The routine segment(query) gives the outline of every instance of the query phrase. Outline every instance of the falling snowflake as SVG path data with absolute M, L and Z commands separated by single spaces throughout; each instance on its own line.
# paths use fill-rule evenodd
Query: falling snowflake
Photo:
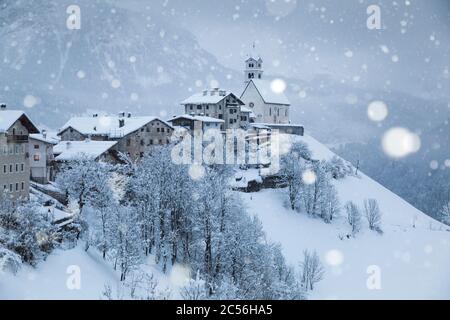
M 286 88 L 286 84 L 284 80 L 280 79 L 276 79 L 272 81 L 270 86 L 272 91 L 277 94 L 281 94 L 284 92 Z
M 315 183 L 317 178 L 315 172 L 312 172 L 314 171 L 307 169 L 309 170 L 305 170 L 302 175 L 302 181 L 306 184 L 311 185 Z
M 381 101 L 374 101 L 369 104 L 368 109 L 368 117 L 373 121 L 378 122 L 382 121 L 387 117 L 388 113 L 388 109 L 385 103 Z
M 25 96 L 23 103 L 24 106 L 28 108 L 32 108 L 37 104 L 38 100 L 35 96 L 31 95 L 26 95 L 28 96 Z
M 389 156 L 393 158 L 402 158 L 412 153 L 417 152 L 420 148 L 421 144 L 420 139 L 417 135 L 404 128 L 397 127 L 389 130 L 385 133 L 382 139 L 382 147 L 384 152 Z

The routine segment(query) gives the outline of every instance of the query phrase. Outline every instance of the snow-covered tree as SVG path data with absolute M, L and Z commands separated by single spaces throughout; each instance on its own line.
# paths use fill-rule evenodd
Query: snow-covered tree
M 301 279 L 303 287 L 307 290 L 314 290 L 314 285 L 318 282 L 322 280 L 324 276 L 324 269 L 317 252 L 311 252 L 306 249 L 303 253 L 303 260 L 300 264 L 301 268 Z
M 38 204 L 31 202 L 20 204 L 14 204 L 6 197 L 0 198 L 0 246 L 19 255 L 24 262 L 35 265 L 39 259 L 43 258 L 52 250 L 55 245 L 55 233 L 56 231 L 47 218 L 47 213 L 42 211 Z
M 195 279 L 189 279 L 186 284 L 186 285 L 182 287 L 180 293 L 183 299 L 188 300 L 204 300 L 207 298 L 208 294 L 206 283 L 200 276 L 199 272 L 197 272 L 196 277 Z
M 369 226 L 370 229 L 379 232 L 381 232 L 381 214 L 378 203 L 376 199 L 365 199 L 364 202 L 364 214 L 368 222 Z
M 450 225 L 450 201 L 443 206 L 439 213 L 439 216 L 442 222 L 448 225 Z
M 361 225 L 362 221 L 361 217 L 361 213 L 357 205 L 350 201 L 345 205 L 345 209 L 347 214 L 347 219 L 352 229 L 352 234 L 353 236 L 357 234 L 361 229 Z
M 136 268 L 142 260 L 142 248 L 139 233 L 136 232 L 136 228 L 139 228 L 139 222 L 137 214 L 132 208 L 120 205 L 115 207 L 113 212 L 113 216 L 109 230 L 109 235 L 111 250 L 111 255 L 114 262 L 114 268 L 120 270 L 121 274 L 120 280 L 122 281 L 126 280 L 128 273 Z
M 283 179 L 287 184 L 288 188 L 289 200 L 290 206 L 292 210 L 298 209 L 299 203 L 300 191 L 303 185 L 302 178 L 302 173 L 304 172 L 306 159 L 310 159 L 311 154 L 305 143 L 297 142 L 293 143 L 288 153 L 284 154 L 281 158 L 281 170 L 280 174 Z

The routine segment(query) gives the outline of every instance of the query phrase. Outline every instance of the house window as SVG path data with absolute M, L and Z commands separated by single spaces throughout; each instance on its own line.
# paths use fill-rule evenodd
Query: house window
M 157 128 L 157 132 L 160 132 L 160 128 Z
M 35 144 L 34 147 L 34 149 L 39 149 L 39 145 Z
M 15 164 L 15 171 L 18 172 L 19 172 L 19 165 L 17 164 Z
M 10 192 L 13 192 L 13 184 L 10 184 L 9 187 Z
M 141 146 L 144 146 L 145 144 L 144 140 L 141 140 L 140 143 Z
M 129 139 L 127 139 L 126 144 L 128 146 L 132 145 L 131 144 L 131 140 Z
M 190 109 L 191 110 L 193 110 L 193 106 L 191 104 Z
M 19 183 L 16 183 L 15 186 L 15 190 L 16 192 L 19 191 Z
M 207 104 L 206 109 L 209 110 L 209 105 L 208 106 Z
M 270 107 L 269 112 L 270 117 L 272 114 L 272 109 Z
M 25 187 L 25 185 L 23 181 L 21 184 L 21 190 L 23 191 Z
M 201 110 L 202 108 L 202 106 L 201 105 L 197 105 L 197 110 Z
M 149 145 L 153 145 L 153 140 L 151 139 L 149 143 L 151 144 Z
M 165 131 L 165 129 L 163 128 L 161 128 L 161 132 L 164 133 Z
M 34 161 L 36 162 L 40 160 L 40 156 L 37 154 L 36 153 L 33 157 Z
M 161 140 L 159 140 L 159 144 L 161 144 L 162 146 L 163 142 L 162 140 Z
M 219 119 L 223 119 L 223 115 L 221 114 L 219 114 L 218 117 Z
M 11 174 L 13 171 L 13 166 L 14 165 L 10 164 L 9 171 Z
M 22 162 L 21 167 L 21 172 L 25 171 L 24 170 L 24 165 Z
M 3 173 L 6 174 L 7 172 L 7 165 L 4 165 L 3 168 Z

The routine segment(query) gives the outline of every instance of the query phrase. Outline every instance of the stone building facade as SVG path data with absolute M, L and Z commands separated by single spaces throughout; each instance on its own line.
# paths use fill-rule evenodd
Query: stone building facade
M 27 200 L 29 197 L 30 173 L 29 157 L 28 146 L 30 133 L 39 133 L 38 129 L 22 111 L 10 110 L 6 110 L 6 106 L 2 105 L 0 112 L 0 190 L 9 197 L 14 200 Z

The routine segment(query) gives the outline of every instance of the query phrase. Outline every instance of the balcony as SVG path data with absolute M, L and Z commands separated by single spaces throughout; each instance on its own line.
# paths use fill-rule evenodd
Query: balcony
M 28 135 L 7 135 L 7 143 L 28 143 L 29 139 Z

